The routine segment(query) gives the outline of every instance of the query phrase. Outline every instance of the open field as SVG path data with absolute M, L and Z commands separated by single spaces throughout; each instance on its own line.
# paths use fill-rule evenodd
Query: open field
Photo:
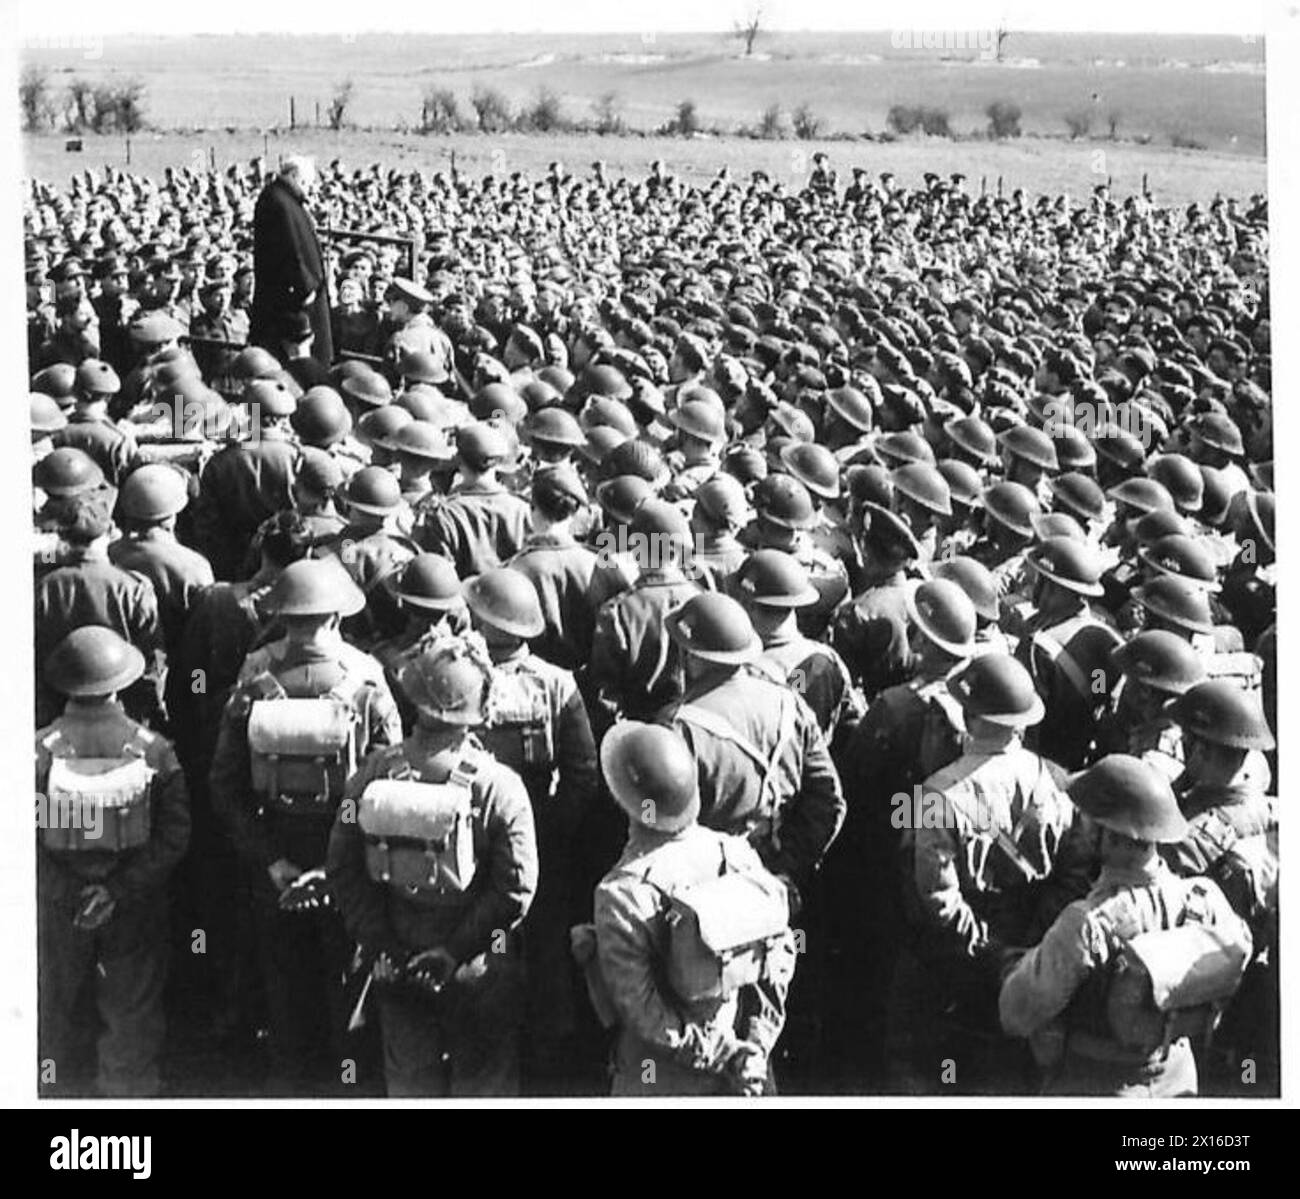
M 1109 175 L 1116 194 L 1137 192 L 1146 171 L 1152 191 L 1165 203 L 1207 202 L 1217 192 L 1242 196 L 1266 190 L 1265 162 L 1261 158 L 1099 142 L 1084 144 L 1027 138 L 1000 144 L 930 141 L 804 143 L 725 138 L 606 138 L 578 135 L 464 135 L 441 137 L 375 132 L 310 130 L 266 135 L 265 146 L 272 159 L 293 152 L 307 152 L 325 161 L 338 157 L 349 168 L 381 161 L 386 167 L 447 171 L 454 150 L 457 169 L 478 174 L 543 173 L 556 158 L 579 173 L 595 158 L 606 160 L 613 173 L 643 174 L 657 157 L 683 178 L 701 182 L 728 164 L 736 177 L 758 168 L 794 186 L 805 180 L 812 152 L 824 148 L 846 180 L 853 165 L 875 173 L 891 169 L 906 184 L 917 184 L 926 171 L 966 173 L 975 191 L 984 175 L 991 190 L 1001 174 L 1006 187 L 1083 196 Z M 157 175 L 167 166 L 206 166 L 211 149 L 219 166 L 248 160 L 264 151 L 261 133 L 217 134 L 142 134 L 131 138 L 131 170 Z M 26 170 L 37 178 L 60 184 L 85 167 L 126 166 L 125 143 L 121 137 L 85 138 L 83 154 L 66 154 L 62 136 L 25 137 Z
M 771 33 L 760 38 L 754 56 L 745 58 L 734 38 L 718 35 L 506 35 L 471 37 L 372 34 L 352 37 L 210 36 L 187 38 L 112 38 L 88 48 L 28 48 L 24 59 L 48 68 L 57 91 L 74 75 L 91 79 L 139 77 L 146 83 L 148 119 L 165 130 L 287 127 L 292 95 L 299 125 L 314 125 L 339 82 L 351 77 L 356 91 L 346 119 L 362 127 L 417 127 L 423 94 L 432 86 L 450 87 L 465 110 L 475 86 L 496 86 L 518 107 L 546 88 L 558 93 L 568 119 L 591 120 L 593 102 L 611 91 L 628 126 L 651 131 L 670 119 L 679 100 L 694 99 L 704 125 L 728 133 L 756 123 L 763 109 L 777 103 L 786 115 L 806 102 L 830 135 L 880 132 L 891 105 L 923 103 L 945 107 L 959 135 L 985 128 L 985 105 L 1002 99 L 1020 104 L 1026 134 L 1064 135 L 1066 114 L 1087 111 L 1099 132 L 1115 114 L 1121 139 L 1150 138 L 1155 145 L 1190 138 L 1212 151 L 1260 156 L 1265 145 L 1263 43 L 1253 38 L 1010 34 L 1001 63 L 994 60 L 990 31 L 949 31 L 948 48 L 912 48 L 911 32 L 863 34 Z

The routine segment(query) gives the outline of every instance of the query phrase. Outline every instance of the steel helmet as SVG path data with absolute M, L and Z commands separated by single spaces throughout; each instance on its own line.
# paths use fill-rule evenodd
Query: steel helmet
M 983 498 L 985 509 L 994 520 L 1028 539 L 1034 535 L 1032 518 L 1042 513 L 1033 491 L 1021 484 L 1008 481 L 1002 481 L 993 484 L 985 490 Z
M 279 379 L 269 379 L 260 378 L 250 381 L 246 386 L 243 397 L 245 402 L 265 416 L 276 417 L 292 416 L 297 408 L 297 401 L 285 382 Z
M 748 498 L 740 481 L 730 474 L 720 472 L 704 482 L 695 492 L 696 509 L 703 512 L 713 522 L 723 525 L 743 526 L 752 514 Z
M 475 617 L 483 623 L 510 635 L 526 640 L 539 636 L 544 631 L 545 623 L 537 591 L 529 577 L 506 565 L 488 570 L 466 581 L 463 591 L 466 603 Z
M 714 445 L 721 443 L 726 439 L 725 419 L 723 413 L 711 403 L 701 399 L 692 399 L 684 402 L 669 415 L 669 422 L 682 433 Z
M 120 691 L 143 676 L 146 664 L 142 653 L 115 631 L 100 625 L 86 625 L 73 630 L 56 645 L 45 661 L 45 679 L 54 690 L 66 696 L 81 697 L 105 696 Z
M 583 430 L 589 435 L 597 428 L 610 427 L 622 434 L 624 438 L 635 437 L 640 434 L 640 429 L 630 409 L 622 402 L 606 397 L 592 397 L 587 403 L 580 413 L 580 423 Z
M 1086 532 L 1072 516 L 1061 512 L 1049 512 L 1031 518 L 1031 524 L 1036 538 L 1041 542 L 1053 537 L 1063 537 L 1080 542 L 1088 541 Z
M 1209 634 L 1213 632 L 1213 618 L 1206 591 L 1182 578 L 1170 575 L 1157 577 L 1133 590 L 1133 598 L 1147 611 L 1171 624 L 1190 632 Z
M 31 379 L 31 390 L 48 395 L 60 404 L 60 408 L 70 408 L 76 381 L 76 368 L 70 363 L 56 363 L 37 372 Z
M 1139 546 L 1148 546 L 1172 534 L 1187 534 L 1190 527 L 1187 520 L 1171 509 L 1158 509 L 1142 516 L 1134 523 L 1133 530 L 1134 538 Z
M 950 491 L 946 480 L 935 466 L 922 463 L 911 463 L 896 468 L 891 475 L 891 484 L 895 495 L 902 495 L 924 509 L 941 516 L 950 516 L 952 512 Z
M 947 484 L 952 502 L 970 508 L 982 506 L 984 482 L 977 470 L 967 462 L 956 459 L 941 459 L 937 465 L 937 469 Z
M 231 374 L 233 378 L 246 381 L 257 378 L 268 378 L 278 373 L 281 368 L 279 361 L 267 350 L 260 346 L 245 346 L 235 357 L 231 365 Z
M 557 407 L 550 407 L 536 411 L 525 419 L 523 428 L 526 439 L 534 443 L 575 449 L 585 445 L 587 439 L 577 419 L 567 410 Z
M 1111 656 L 1112 666 L 1127 676 L 1158 692 L 1170 695 L 1180 695 L 1206 678 L 1206 668 L 1203 658 L 1188 641 L 1167 630 L 1146 630 L 1115 648 Z
M 427 351 L 411 350 L 402 354 L 399 362 L 398 373 L 402 379 L 435 386 L 448 380 L 449 375 L 440 357 Z
M 1140 759 L 1126 754 L 1106 755 L 1074 779 L 1067 791 L 1072 802 L 1098 824 L 1137 841 L 1164 843 L 1179 842 L 1186 834 L 1188 826 L 1179 809 L 1176 797 L 1169 783 L 1156 769 Z
M 1036 691 L 1028 670 L 1015 658 L 1003 653 L 988 653 L 974 658 L 948 681 L 948 689 L 968 716 L 975 716 L 995 724 L 1016 728 L 1028 727 L 1041 722 L 1045 712 L 1042 700 Z
M 1193 427 L 1196 433 L 1204 443 L 1231 456 L 1238 457 L 1244 455 L 1244 446 L 1240 430 L 1234 421 L 1226 414 L 1217 412 L 1207 412 L 1197 417 Z
M 648 442 L 638 439 L 632 439 L 624 442 L 610 451 L 606 461 L 606 468 L 612 477 L 619 475 L 636 475 L 657 486 L 667 481 L 670 473 L 659 450 Z
M 1140 439 L 1114 424 L 1106 424 L 1101 427 L 1092 442 L 1099 458 L 1105 460 L 1124 471 L 1133 472 L 1140 470 L 1145 459 L 1146 451 Z
M 400 484 L 392 472 L 381 467 L 369 466 L 357 471 L 347 483 L 346 502 L 349 508 L 372 515 L 385 516 L 397 510 L 401 503 Z
M 398 429 L 392 440 L 392 449 L 399 454 L 437 462 L 449 462 L 455 457 L 455 451 L 449 443 L 442 429 L 427 421 L 413 419 Z
M 911 463 L 922 463 L 933 465 L 935 461 L 935 455 L 928 442 L 917 432 L 910 430 L 886 433 L 876 441 L 875 446 L 878 455 L 886 459 L 891 466 L 904 465 Z
M 485 385 L 471 402 L 471 409 L 478 419 L 489 419 L 495 415 L 504 416 L 516 423 L 530 412 L 553 406 L 561 405 L 564 397 L 556 387 L 541 378 L 533 378 L 519 385 L 517 399 L 514 394 L 514 389 L 503 383 L 490 383 Z M 506 399 L 507 408 L 495 413 L 490 402 L 478 399 L 486 393 Z M 484 411 L 474 408 L 477 401 Z M 504 396 L 505 391 L 511 393 L 509 400 Z
M 584 369 L 581 379 L 581 390 L 584 395 L 601 395 L 620 400 L 626 400 L 632 396 L 632 389 L 623 374 L 615 367 L 606 363 L 591 363 Z
M 395 448 L 395 437 L 399 430 L 414 419 L 413 415 L 404 408 L 394 405 L 388 405 L 381 408 L 369 410 L 362 415 L 358 423 L 358 431 L 364 440 L 372 444 L 391 450 Z
M 906 594 L 905 605 L 908 616 L 925 637 L 941 649 L 957 658 L 966 658 L 975 650 L 976 611 L 970 598 L 958 583 L 938 577 L 924 582 Z
M 1227 475 L 1217 468 L 1201 464 L 1199 468 L 1203 483 L 1200 517 L 1203 521 L 1212 526 L 1220 526 L 1227 517 L 1233 494 Z
M 340 395 L 331 387 L 320 385 L 310 388 L 299 403 L 293 416 L 292 423 L 302 442 L 310 446 L 327 447 L 341 440 L 352 431 L 352 418 Z
M 743 664 L 754 661 L 762 652 L 762 644 L 744 608 L 735 600 L 716 592 L 707 592 L 692 597 L 664 619 L 672 640 L 684 651 L 703 660 L 723 664 Z
M 483 471 L 503 461 L 509 453 L 509 448 L 501 430 L 490 422 L 477 422 L 460 427 L 457 431 L 456 444 L 460 459 L 472 470 Z
M 1171 496 L 1176 508 L 1180 513 L 1190 514 L 1201 511 L 1204 489 L 1204 480 L 1196 463 L 1181 454 L 1160 454 L 1151 459 L 1147 467 L 1148 473 L 1151 478 L 1164 486 Z
M 136 520 L 147 521 L 163 520 L 180 512 L 187 506 L 189 499 L 187 476 L 181 471 L 165 462 L 141 465 L 124 480 L 119 497 L 119 504 L 124 515 Z
M 109 364 L 98 359 L 86 359 L 76 369 L 75 387 L 78 394 L 85 396 L 115 396 L 121 389 L 121 382 L 115 370 Z
M 944 432 L 952 443 L 961 451 L 983 463 L 992 464 L 998 460 L 997 440 L 992 428 L 978 416 L 961 416 L 949 420 L 944 426 Z
M 862 504 L 865 541 L 879 552 L 905 562 L 920 561 L 924 556 L 924 552 L 907 522 L 895 512 L 868 501 Z
M 398 685 L 425 720 L 448 726 L 475 727 L 485 724 L 489 717 L 489 698 L 493 668 L 480 641 L 472 643 L 466 638 L 440 639 L 404 665 L 398 675 Z
M 1134 477 L 1125 480 L 1110 489 L 1106 494 L 1115 501 L 1124 505 L 1140 515 L 1157 510 L 1176 510 L 1173 498 L 1165 487 L 1154 479 L 1143 477 Z
M 1106 498 L 1100 486 L 1089 476 L 1075 471 L 1071 471 L 1051 479 L 1048 485 L 1055 504 L 1082 522 L 1101 520 L 1106 513 Z
M 602 740 L 600 754 L 602 771 L 611 793 L 630 818 L 643 826 L 667 833 L 675 833 L 690 826 L 697 819 L 700 805 L 696 762 L 689 746 L 679 733 L 665 726 L 631 721 L 615 723 Z
M 90 456 L 83 451 L 74 447 L 59 447 L 35 463 L 33 469 L 33 482 L 35 486 L 49 495 L 62 497 L 78 495 L 102 486 L 104 482 L 102 470 Z
M 45 435 L 55 432 L 66 426 L 67 420 L 54 397 L 42 392 L 34 391 L 29 396 L 30 425 L 34 433 Z
M 1044 471 L 1055 472 L 1060 468 L 1055 445 L 1052 438 L 1042 430 L 1024 424 L 1014 425 L 997 436 L 997 440 L 1002 447 L 1014 456 L 1028 462 Z
M 404 603 L 415 608 L 436 611 L 451 611 L 461 608 L 464 603 L 461 583 L 453 563 L 439 553 L 419 553 L 391 576 L 390 592 Z
M 1087 471 L 1096 468 L 1097 454 L 1092 444 L 1085 435 L 1072 425 L 1052 425 L 1047 429 L 1053 441 L 1059 466 L 1062 471 Z
M 776 474 L 768 476 L 755 484 L 752 497 L 755 510 L 766 520 L 781 527 L 797 530 L 812 528 L 816 522 L 816 511 L 810 494 L 804 484 L 789 475 Z
M 859 503 L 869 502 L 884 508 L 891 508 L 893 501 L 893 487 L 888 469 L 882 465 L 872 464 L 868 465 L 856 464 L 849 467 L 845 473 L 845 480 L 852 498 Z
M 532 405 L 511 386 L 502 382 L 492 382 L 485 385 L 476 392 L 469 402 L 470 411 L 476 420 L 487 421 L 495 418 L 504 420 L 511 424 L 519 424 L 527 415 Z
M 797 608 L 809 606 L 817 602 L 820 595 L 811 584 L 806 570 L 794 556 L 776 549 L 760 549 L 752 554 L 740 567 L 737 577 L 740 598 L 750 604 L 775 608 Z
M 1025 559 L 1037 574 L 1066 589 L 1085 596 L 1101 596 L 1105 591 L 1099 581 L 1104 569 L 1104 563 L 1099 553 L 1088 543 L 1067 537 L 1056 536 L 1047 538 L 1028 552 Z
M 949 580 L 959 585 L 971 600 L 977 616 L 988 622 L 996 622 L 999 618 L 998 588 L 992 574 L 979 560 L 964 556 L 936 559 L 931 570 L 935 578 Z
M 1209 591 L 1219 591 L 1218 573 L 1214 558 L 1202 542 L 1185 534 L 1173 533 L 1160 538 L 1150 544 L 1141 546 L 1137 552 L 1138 558 L 1151 569 L 1162 574 L 1177 576 Z
M 654 492 L 649 482 L 638 475 L 627 474 L 617 476 L 598 485 L 596 492 L 596 499 L 606 514 L 622 524 L 629 524 L 640 505 L 653 496 Z
M 874 424 L 874 410 L 870 400 L 859 390 L 850 385 L 830 390 L 826 396 L 826 402 L 829 408 L 848 424 L 862 432 L 870 432 Z
M 329 557 L 318 559 L 301 559 L 285 567 L 270 588 L 264 604 L 267 611 L 284 616 L 318 616 L 334 614 L 344 617 L 355 615 L 365 607 L 365 597 L 336 559 Z
M 781 449 L 780 458 L 787 470 L 811 492 L 826 499 L 837 499 L 840 494 L 839 464 L 832 452 L 823 446 L 810 442 L 792 442 Z
M 633 513 L 629 525 L 629 545 L 642 570 L 661 568 L 670 559 L 677 564 L 693 547 L 693 539 L 687 518 L 677 505 L 652 496 L 639 504 Z
M 1229 681 L 1212 679 L 1198 684 L 1181 695 L 1170 708 L 1171 714 L 1185 732 L 1217 745 L 1244 750 L 1272 750 L 1275 746 L 1275 740 L 1268 726 L 1263 709 L 1258 697 Z
M 393 397 L 392 389 L 387 380 L 379 373 L 371 369 L 353 374 L 342 380 L 340 384 L 341 390 L 359 404 L 369 407 L 381 407 L 392 403 Z

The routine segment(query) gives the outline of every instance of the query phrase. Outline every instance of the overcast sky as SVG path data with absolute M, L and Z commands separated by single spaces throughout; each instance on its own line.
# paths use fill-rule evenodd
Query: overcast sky
M 216 4 L 162 3 L 157 0 L 62 0 L 41 4 L 4 0 L 11 29 L 23 37 L 69 38 L 110 32 L 167 33 L 206 32 L 340 32 L 378 30 L 438 33 L 533 32 L 693 32 L 726 29 L 751 6 L 748 0 L 544 0 L 476 0 L 470 5 L 437 0 L 387 0 L 378 6 L 334 3 L 269 3 L 265 0 L 223 0 Z M 1085 30 L 1126 32 L 1259 33 L 1266 29 L 1265 11 L 1295 6 L 1283 0 L 1091 0 L 1086 4 L 1017 0 L 918 0 L 886 5 L 840 0 L 768 0 L 763 6 L 768 27 L 790 30 L 988 29 L 1002 23 L 1015 30 Z

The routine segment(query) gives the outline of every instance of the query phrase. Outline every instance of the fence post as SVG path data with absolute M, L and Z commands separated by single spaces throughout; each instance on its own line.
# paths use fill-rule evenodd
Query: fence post
M 290 119 L 290 125 L 291 131 L 296 129 L 296 98 L 292 94 L 289 99 Z
M 131 162 L 131 140 L 129 136 L 126 136 L 125 141 L 125 150 L 126 164 L 129 166 Z
M 987 174 L 981 176 L 980 191 L 981 198 L 985 196 L 987 191 Z
M 997 181 L 997 195 L 999 199 L 1003 198 L 1004 182 L 1003 176 L 1000 174 Z

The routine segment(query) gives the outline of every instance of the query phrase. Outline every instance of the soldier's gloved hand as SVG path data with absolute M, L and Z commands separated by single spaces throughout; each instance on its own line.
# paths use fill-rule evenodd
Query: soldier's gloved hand
M 597 948 L 595 928 L 594 924 L 586 923 L 572 926 L 569 931 L 571 956 L 578 965 L 585 966 L 595 958 Z
M 287 886 L 301 875 L 302 871 L 292 862 L 285 858 L 281 858 L 272 863 L 266 870 L 277 892 L 282 892 Z
M 397 984 L 402 978 L 404 966 L 394 955 L 390 955 L 387 951 L 381 951 L 375 958 L 372 968 L 372 975 L 374 982 L 387 985 Z
M 407 961 L 404 972 L 405 978 L 419 988 L 431 994 L 438 994 L 455 971 L 457 964 L 454 958 L 445 948 L 436 947 L 415 954 Z
M 301 874 L 280 892 L 279 905 L 282 910 L 302 913 L 319 911 L 330 906 L 332 901 L 324 869 L 315 869 Z
M 82 888 L 80 894 L 81 904 L 74 918 L 74 926 L 85 931 L 93 931 L 105 925 L 112 917 L 117 904 L 108 891 L 107 887 L 101 884 L 92 884 Z
M 725 1074 L 732 1092 L 739 1095 L 761 1096 L 765 1087 L 767 1076 L 767 1057 L 761 1047 L 751 1042 L 742 1041 L 738 1043 L 726 1065 Z

